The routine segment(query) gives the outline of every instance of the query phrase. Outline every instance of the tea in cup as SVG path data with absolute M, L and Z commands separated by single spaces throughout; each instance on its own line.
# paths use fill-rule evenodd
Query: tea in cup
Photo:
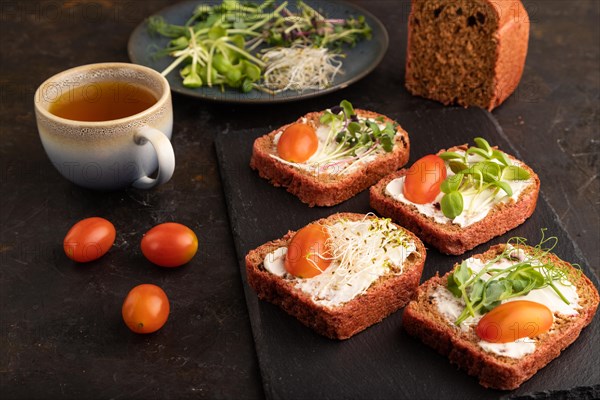
M 64 71 L 46 80 L 36 91 L 34 100 L 38 130 L 44 148 L 52 163 L 62 175 L 77 185 L 98 190 L 110 190 L 133 186 L 144 190 L 169 181 L 173 173 L 175 164 L 174 150 L 170 142 L 173 124 L 173 117 L 170 88 L 166 79 L 156 71 L 140 65 L 121 63 L 100 63 L 81 66 Z

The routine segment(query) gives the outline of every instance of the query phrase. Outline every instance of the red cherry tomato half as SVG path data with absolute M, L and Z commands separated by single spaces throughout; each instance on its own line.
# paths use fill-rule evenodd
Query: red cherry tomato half
M 133 288 L 128 294 L 124 301 L 122 308 L 122 315 L 125 323 L 133 332 L 140 333 L 151 333 L 156 331 L 164 325 L 168 318 L 170 310 L 170 305 L 166 293 L 159 287 L 152 284 L 143 284 Z
M 147 259 L 153 263 L 162 267 L 177 267 L 187 263 L 193 258 L 197 251 L 198 247 L 198 241 L 197 237 L 193 231 L 184 225 L 177 223 L 163 223 L 154 227 L 147 232 L 142 239 L 141 244 L 141 248 L 142 252 Z
M 316 151 L 318 147 L 318 139 L 314 128 L 308 124 L 300 123 L 294 123 L 286 128 L 280 137 L 277 146 L 277 152 L 282 159 L 292 162 L 304 162 L 310 158 Z
M 440 187 L 442 183 L 446 178 L 447 173 L 444 161 L 436 155 L 427 155 L 414 163 L 406 174 L 403 193 L 406 198 L 410 201 L 417 204 L 423 204 L 433 202 L 441 190 Z
M 330 265 L 331 260 L 325 258 L 330 257 L 330 253 L 326 242 L 329 238 L 329 234 L 325 230 L 324 226 L 317 224 L 310 224 L 297 232 L 292 239 L 289 245 L 284 264 L 288 273 L 300 278 L 310 278 L 320 274 Z
M 550 309 L 546 306 L 540 303 L 524 300 L 519 300 L 501 304 L 486 314 L 479 322 L 476 329 L 477 335 L 482 339 L 488 342 L 495 343 L 503 343 L 512 342 L 525 337 L 534 337 L 549 330 L 553 322 L 553 315 Z
M 91 217 L 80 221 L 73 225 L 66 235 L 63 242 L 63 246 L 66 256 L 77 262 L 87 262 L 95 260 L 104 255 L 112 246 L 115 240 L 116 234 L 116 230 L 112 223 L 103 218 L 97 217 Z

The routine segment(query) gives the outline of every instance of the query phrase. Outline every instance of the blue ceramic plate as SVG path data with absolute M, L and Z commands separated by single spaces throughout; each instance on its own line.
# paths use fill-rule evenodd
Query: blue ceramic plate
M 235 89 L 227 88 L 222 92 L 219 87 L 210 88 L 206 87 L 192 89 L 184 87 L 178 72 L 179 68 L 169 74 L 167 78 L 173 91 L 179 93 L 212 101 L 242 103 L 267 103 L 291 101 L 323 95 L 344 88 L 369 74 L 381 61 L 387 49 L 389 41 L 387 31 L 381 22 L 366 10 L 351 4 L 341 1 L 307 0 L 307 4 L 331 18 L 346 18 L 353 16 L 363 15 L 372 30 L 372 40 L 362 40 L 353 48 L 344 48 L 343 73 L 337 75 L 331 87 L 322 90 L 288 91 L 273 95 L 255 90 L 249 93 L 243 93 Z M 134 30 L 129 39 L 128 46 L 129 59 L 134 63 L 147 66 L 158 71 L 164 70 L 174 59 L 168 56 L 158 59 L 153 58 L 153 53 L 158 49 L 164 48 L 171 39 L 148 34 L 146 20 Z M 164 9 L 155 15 L 163 17 L 169 23 L 183 25 L 188 20 L 196 6 L 200 4 L 220 4 L 221 0 L 213 1 L 192 0 L 176 4 Z M 294 1 L 290 1 L 290 9 L 294 10 Z

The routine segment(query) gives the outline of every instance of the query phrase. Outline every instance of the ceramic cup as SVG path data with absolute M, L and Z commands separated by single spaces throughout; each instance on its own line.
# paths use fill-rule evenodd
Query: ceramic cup
M 112 190 L 132 186 L 142 189 L 148 189 L 168 181 L 173 174 L 175 163 L 174 151 L 170 142 L 173 123 L 173 117 L 170 88 L 166 79 L 157 72 L 147 67 L 125 63 L 100 63 L 81 66 L 64 71 L 46 80 L 36 91 L 34 100 L 38 131 L 44 148 L 52 163 L 65 178 L 80 186 L 100 190 Z M 102 82 L 114 82 L 141 86 L 150 91 L 157 101 L 154 105 L 134 115 L 114 120 L 93 122 L 72 120 L 59 117 L 50 112 L 51 107 L 64 93 L 82 85 L 92 86 Z

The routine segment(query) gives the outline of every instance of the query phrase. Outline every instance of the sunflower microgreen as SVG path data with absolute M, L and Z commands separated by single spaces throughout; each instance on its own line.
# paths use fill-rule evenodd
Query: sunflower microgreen
M 441 184 L 441 190 L 445 193 L 440 202 L 442 212 L 447 218 L 454 219 L 464 211 L 465 203 L 463 194 L 467 193 L 474 194 L 473 201 L 468 205 L 468 209 L 475 211 L 477 206 L 473 206 L 475 197 L 480 201 L 476 204 L 488 204 L 501 190 L 508 196 L 512 196 L 513 192 L 509 182 L 519 180 L 526 180 L 530 179 L 530 173 L 522 167 L 513 164 L 509 157 L 504 153 L 491 147 L 485 139 L 478 137 L 474 139 L 475 145 L 470 147 L 463 153 L 452 151 L 444 152 L 439 155 L 448 165 L 451 170 L 455 175 L 450 176 Z M 469 157 L 473 155 L 478 157 Z

